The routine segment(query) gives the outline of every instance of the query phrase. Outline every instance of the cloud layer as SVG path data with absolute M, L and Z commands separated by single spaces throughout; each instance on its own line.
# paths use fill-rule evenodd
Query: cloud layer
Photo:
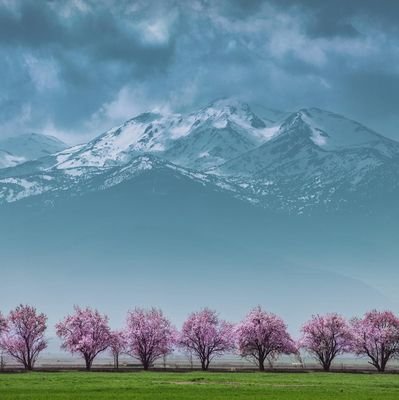
M 88 139 L 144 110 L 152 109 L 186 111 L 222 96 L 231 96 L 266 106 L 288 110 L 306 106 L 316 106 L 339 112 L 364 122 L 383 134 L 399 139 L 399 29 L 396 24 L 399 17 L 399 2 L 387 0 L 325 0 L 268 0 L 194 0 L 190 2 L 161 0 L 146 1 L 76 0 L 48 2 L 0 0 L 0 135 L 11 135 L 29 131 L 39 131 L 57 135 L 62 139 L 75 142 Z

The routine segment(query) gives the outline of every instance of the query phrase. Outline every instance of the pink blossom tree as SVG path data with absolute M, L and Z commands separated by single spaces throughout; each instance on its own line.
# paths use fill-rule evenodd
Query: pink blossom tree
M 248 313 L 246 317 L 236 328 L 236 333 L 238 349 L 241 356 L 255 361 L 260 371 L 265 371 L 265 360 L 275 358 L 281 354 L 289 354 L 296 353 L 297 349 L 294 342 L 287 331 L 287 327 L 281 318 L 271 313 L 266 312 L 260 307 L 256 307 Z
M 221 355 L 234 349 L 234 328 L 232 324 L 220 319 L 215 311 L 206 308 L 198 312 L 192 313 L 184 323 L 179 338 L 179 346 L 184 350 L 197 357 L 201 363 L 202 370 L 207 370 L 212 359 Z
M 5 331 L 1 337 L 0 346 L 5 352 L 19 363 L 23 365 L 26 370 L 32 370 L 39 355 L 47 346 L 47 342 L 45 338 L 45 334 L 47 319 L 46 315 L 42 313 L 38 313 L 35 308 L 27 305 L 19 305 L 15 310 L 11 311 L 6 320 L 2 322 L 3 328 Z
M 113 356 L 114 360 L 114 365 L 116 369 L 119 369 L 119 359 L 120 355 L 126 351 L 126 341 L 124 332 L 120 331 L 112 331 L 111 334 L 110 346 L 110 350 Z
M 1 334 L 6 330 L 7 326 L 6 320 L 1 313 L 0 311 L 0 336 L 1 338 Z
M 91 369 L 93 361 L 98 354 L 106 350 L 111 344 L 112 337 L 110 328 L 108 324 L 108 317 L 99 313 L 97 310 L 93 310 L 89 308 L 82 309 L 75 306 L 75 311 L 73 315 L 68 315 L 65 319 L 56 325 L 56 333 L 63 342 L 61 347 L 65 350 L 69 351 L 73 354 L 78 353 L 84 358 L 87 371 Z
M 324 315 L 316 315 L 303 325 L 302 330 L 302 337 L 298 344 L 317 359 L 325 371 L 329 371 L 333 360 L 338 355 L 350 351 L 352 337 L 350 328 L 346 320 L 341 316 L 335 313 Z
M 144 370 L 148 370 L 158 358 L 165 356 L 172 353 L 176 338 L 176 332 L 170 321 L 164 316 L 161 310 L 154 308 L 148 310 L 138 308 L 129 312 L 127 318 L 127 326 L 125 331 L 126 349 L 126 353 L 137 359 L 142 363 Z
M 387 364 L 392 358 L 399 356 L 399 318 L 390 311 L 378 311 L 374 310 L 366 313 L 362 319 L 354 319 L 351 321 L 353 337 L 352 345 L 352 349 L 358 356 L 365 356 L 370 359 L 369 363 L 375 367 L 380 372 L 384 372 Z

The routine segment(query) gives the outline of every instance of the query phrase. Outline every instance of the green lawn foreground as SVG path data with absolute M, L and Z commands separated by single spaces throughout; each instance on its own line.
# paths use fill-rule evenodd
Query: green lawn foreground
M 167 400 L 190 399 L 273 399 L 280 400 L 289 399 L 302 400 L 344 399 L 353 400 L 380 400 L 399 399 L 399 375 L 319 373 L 206 373 L 198 372 L 182 373 L 160 372 L 112 373 L 88 372 L 56 372 L 50 373 L 34 372 L 28 373 L 0 374 L 0 400 L 14 399 L 45 400 L 70 399 L 76 400 L 85 399 L 113 399 Z

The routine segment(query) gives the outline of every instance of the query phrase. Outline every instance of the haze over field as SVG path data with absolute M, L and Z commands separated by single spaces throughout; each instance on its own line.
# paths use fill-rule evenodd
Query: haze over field
M 396 19 L 399 9 L 395 2 L 356 1 L 348 2 L 239 1 L 149 2 L 95 2 L 84 0 L 64 3 L 0 2 L 0 70 L 2 74 L 0 102 L 0 309 L 5 312 L 20 302 L 32 304 L 49 316 L 50 335 L 54 334 L 53 325 L 76 304 L 93 306 L 110 315 L 114 328 L 123 325 L 126 311 L 136 306 L 159 306 L 178 326 L 190 311 L 209 305 L 224 317 L 237 323 L 250 308 L 259 304 L 285 318 L 293 335 L 310 314 L 337 311 L 349 317 L 373 308 L 399 309 L 398 278 L 399 159 L 397 41 Z

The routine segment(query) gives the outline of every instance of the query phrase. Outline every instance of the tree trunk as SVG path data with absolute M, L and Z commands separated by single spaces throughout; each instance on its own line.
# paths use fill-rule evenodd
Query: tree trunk
M 204 371 L 208 370 L 209 364 L 210 363 L 205 360 L 202 360 L 201 363 L 201 367 L 203 371 Z
M 25 370 L 30 371 L 34 370 L 33 369 L 33 367 L 31 363 L 31 362 L 27 362 L 25 365 Z
M 385 366 L 382 362 L 380 365 L 380 362 L 375 360 L 370 361 L 372 362 L 368 362 L 376 368 L 378 372 L 384 372 L 385 370 Z
M 265 371 L 264 360 L 260 358 L 259 361 L 259 371 Z
M 90 359 L 90 357 L 86 356 L 85 357 L 86 370 L 89 371 L 91 370 L 92 362 L 93 360 Z
M 330 370 L 330 365 L 328 363 L 324 363 L 323 365 L 323 369 L 325 372 L 329 372 Z

